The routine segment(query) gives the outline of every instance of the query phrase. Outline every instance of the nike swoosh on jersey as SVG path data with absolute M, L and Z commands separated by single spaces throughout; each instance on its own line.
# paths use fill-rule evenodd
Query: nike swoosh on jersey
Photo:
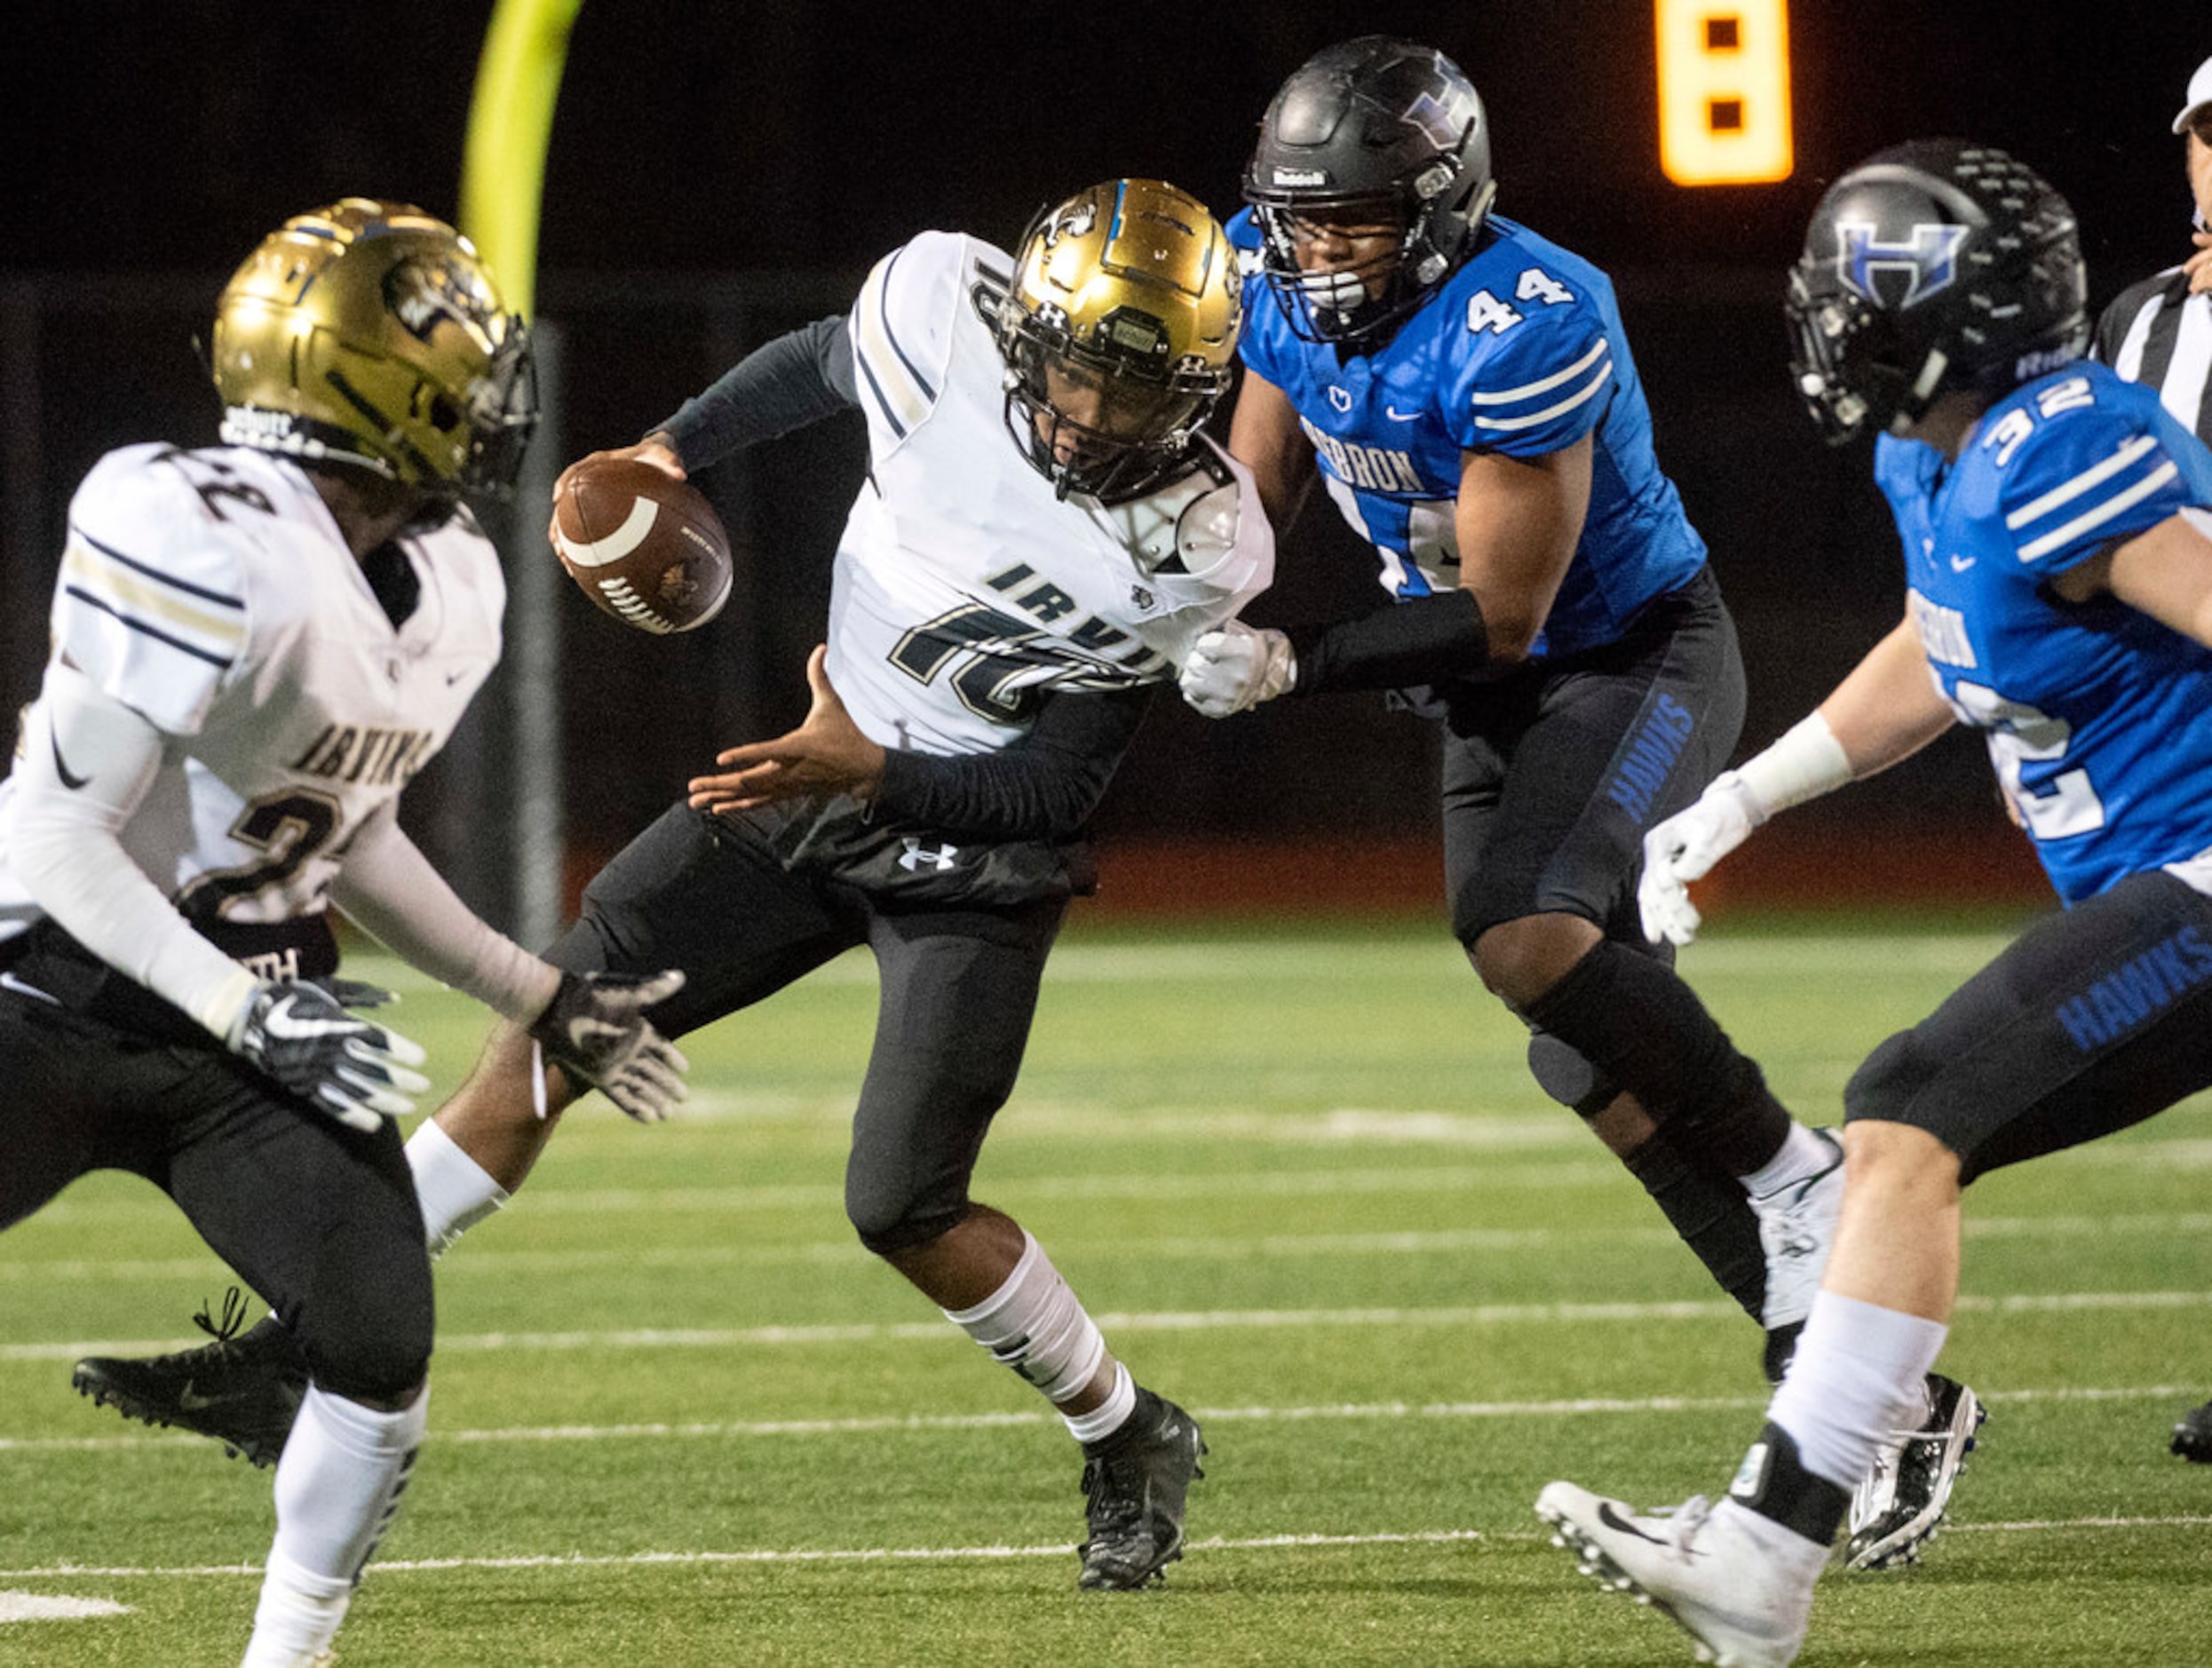
M 1418 410 L 1402 413 L 1392 405 L 1385 403 L 1384 410 L 1385 416 L 1391 420 L 1398 422 L 1410 422 L 1417 419 L 1421 414 Z
M 54 763 L 59 777 L 65 789 L 73 791 L 80 790 L 89 783 L 91 777 L 89 774 L 81 775 L 72 772 L 67 766 L 59 747 L 58 736 L 49 734 Z
M 1971 556 L 1963 557 L 1954 554 L 1948 559 L 1953 571 L 1963 573 L 1976 565 L 1978 558 Z

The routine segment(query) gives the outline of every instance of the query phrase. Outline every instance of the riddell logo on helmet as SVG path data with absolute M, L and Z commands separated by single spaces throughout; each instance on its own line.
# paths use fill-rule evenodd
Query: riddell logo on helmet
M 1304 169 L 1286 169 L 1278 167 L 1272 171 L 1274 185 L 1280 187 L 1320 186 L 1328 182 L 1325 171 Z
M 2013 373 L 2016 381 L 2026 382 L 2072 364 L 2080 357 L 2078 353 L 2067 347 L 2049 347 L 2018 356 L 2016 360 Z
M 301 450 L 305 443 L 293 415 L 255 407 L 234 406 L 226 409 L 220 425 L 219 436 L 226 443 L 289 451 Z

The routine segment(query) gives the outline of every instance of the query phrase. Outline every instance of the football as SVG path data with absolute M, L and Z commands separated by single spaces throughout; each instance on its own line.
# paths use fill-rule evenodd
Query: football
M 728 600 L 733 576 L 733 554 L 726 534 L 710 502 L 697 488 L 637 459 L 586 460 L 567 471 L 556 493 L 551 541 L 565 568 L 597 607 L 630 626 L 658 634 L 687 631 L 715 617 Z

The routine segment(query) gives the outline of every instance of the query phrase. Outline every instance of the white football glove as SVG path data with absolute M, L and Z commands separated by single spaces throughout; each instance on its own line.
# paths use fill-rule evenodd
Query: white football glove
M 646 1019 L 644 1011 L 673 995 L 686 981 L 682 971 L 671 970 L 650 976 L 564 973 L 555 997 L 528 1030 L 548 1060 L 561 1066 L 574 1079 L 601 1090 L 623 1113 L 640 1122 L 661 1121 L 687 1093 L 682 1078 L 689 1065 L 684 1055 Z
M 421 1046 L 373 1021 L 353 1017 L 350 1010 L 377 1007 L 393 999 L 388 992 L 354 981 L 265 982 L 257 987 L 234 1023 L 228 1041 L 232 1049 L 301 1100 L 356 1131 L 374 1133 L 385 1122 L 415 1111 L 415 1097 L 430 1090 L 429 1080 L 413 1068 L 427 1058 Z
M 1735 771 L 1717 775 L 1695 804 L 1661 822 L 1645 836 L 1645 866 L 1637 893 L 1644 933 L 1652 942 L 1669 941 L 1680 947 L 1691 943 L 1702 919 L 1687 893 L 1688 883 L 1700 879 L 1767 820 L 1768 811 Z
M 1208 718 L 1222 719 L 1283 695 L 1296 684 L 1296 656 L 1285 633 L 1272 629 L 1256 630 L 1233 618 L 1219 629 L 1203 633 L 1196 640 L 1179 674 L 1179 688 L 1187 703 Z

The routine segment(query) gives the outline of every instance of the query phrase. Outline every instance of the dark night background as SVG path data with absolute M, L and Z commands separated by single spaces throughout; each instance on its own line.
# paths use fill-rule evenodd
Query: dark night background
M 1883 144 L 1948 131 L 2013 148 L 2071 197 L 2081 218 L 2095 305 L 2188 251 L 2188 195 L 2171 120 L 2192 68 L 2212 52 L 2212 9 L 2202 4 L 2050 4 L 1840 0 L 1790 6 L 1797 172 L 1777 186 L 1683 190 L 1660 173 L 1651 6 L 1643 0 L 1463 0 L 1461 4 L 1012 6 L 584 0 L 573 36 L 548 159 L 536 304 L 564 346 L 553 461 L 630 440 L 766 335 L 842 307 L 873 259 L 924 227 L 965 229 L 1008 243 L 1041 203 L 1119 173 L 1165 176 L 1228 211 L 1256 120 L 1278 81 L 1321 44 L 1377 29 L 1433 41 L 1464 67 L 1488 104 L 1502 209 L 1613 272 L 1654 414 L 1660 454 L 1707 539 L 1743 630 L 1753 693 L 1747 751 L 1797 717 L 1897 616 L 1895 539 L 1859 451 L 1824 452 L 1788 385 L 1778 305 L 1783 270 L 1825 180 Z M 18 2 L 5 58 L 7 181 L 0 215 L 0 692 L 13 703 L 34 692 L 66 496 L 99 453 L 131 440 L 211 440 L 215 416 L 188 343 L 233 264 L 287 215 L 348 192 L 408 197 L 449 218 L 488 0 L 392 0 L 367 6 Z M 656 813 L 716 746 L 780 727 L 804 710 L 800 665 L 821 625 L 829 555 L 861 463 L 856 416 L 732 461 L 702 477 L 749 558 L 733 608 L 695 639 L 649 639 L 562 595 L 567 838 L 579 865 L 602 855 Z M 1376 894 L 1423 902 L 1437 886 L 1428 727 L 1348 696 L 1214 727 L 1161 702 L 1101 822 L 1128 851 L 1192 839 L 1280 877 L 1368 870 Z M 1856 841 L 1899 854 L 1963 832 L 1985 878 L 2028 872 L 2001 825 L 1978 747 L 1955 736 L 1875 784 L 1797 815 L 1812 844 L 1793 847 L 1806 886 Z M 468 837 L 506 758 L 496 710 L 419 786 L 409 816 L 496 911 L 496 844 Z M 1373 604 L 1372 568 L 1316 494 L 1259 618 Z M 1269 870 L 1257 854 L 1286 838 L 1328 860 Z M 551 560 L 518 529 L 509 560 Z

